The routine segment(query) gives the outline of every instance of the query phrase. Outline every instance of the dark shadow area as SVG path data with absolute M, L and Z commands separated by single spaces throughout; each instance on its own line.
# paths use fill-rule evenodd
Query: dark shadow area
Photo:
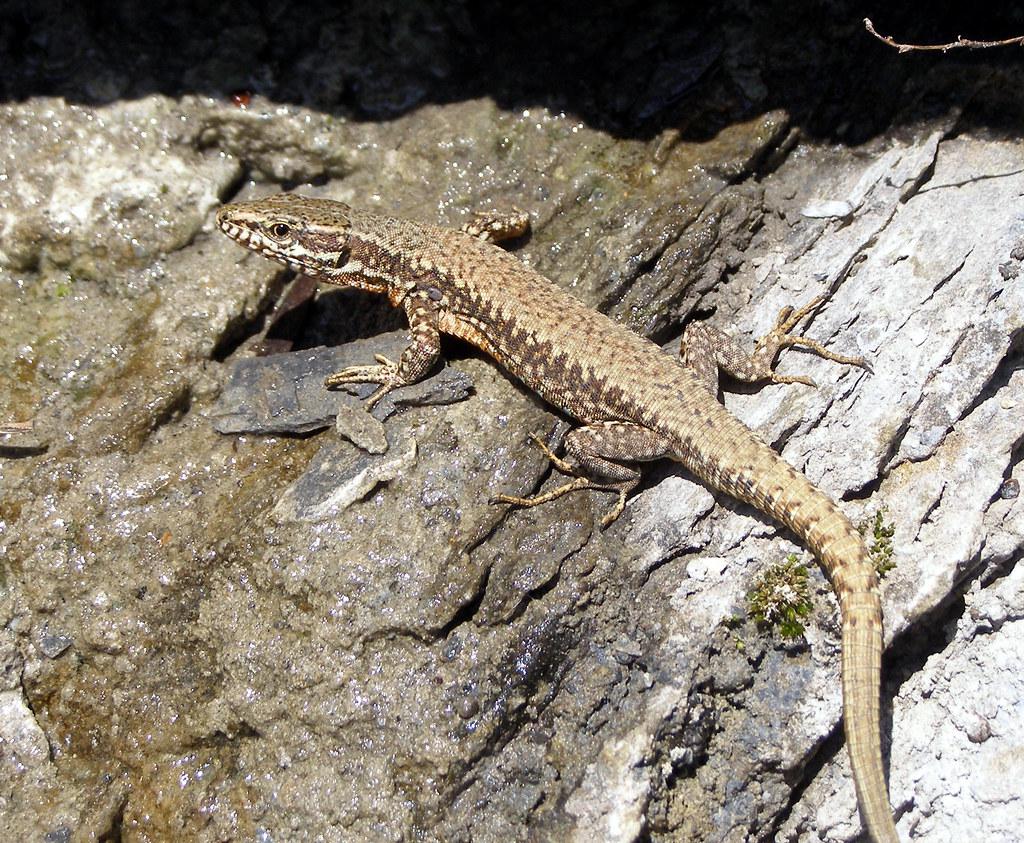
M 1014 4 L 966 4 L 945 0 L 928 6 L 846 2 L 748 3 L 738 1 L 703 4 L 622 0 L 598 4 L 528 2 L 509 5 L 358 0 L 347 3 L 247 1 L 149 4 L 112 0 L 84 3 L 45 0 L 41 2 L 0 2 L 1 99 L 18 101 L 34 96 L 61 96 L 74 103 L 97 104 L 160 92 L 172 97 L 192 93 L 244 103 L 255 94 L 359 120 L 390 119 L 423 105 L 490 96 L 505 110 L 541 106 L 565 112 L 619 136 L 647 138 L 670 126 L 689 138 L 711 137 L 723 126 L 772 108 L 785 108 L 808 134 L 850 142 L 862 141 L 885 128 L 897 112 L 906 120 L 944 106 L 939 96 L 904 103 L 906 81 L 941 64 L 954 80 L 1021 62 L 1021 48 L 900 55 L 866 33 L 861 20 L 870 15 L 880 31 L 902 41 L 942 43 L 958 37 L 1001 38 L 1024 34 L 1024 9 Z M 999 123 L 1001 111 L 985 110 L 975 116 Z

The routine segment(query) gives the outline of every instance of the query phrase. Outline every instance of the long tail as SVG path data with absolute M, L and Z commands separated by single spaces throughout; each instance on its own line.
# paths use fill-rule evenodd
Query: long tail
M 859 805 L 870 836 L 877 843 L 898 843 L 882 762 L 879 717 L 879 702 L 883 627 L 877 575 L 863 539 L 839 507 L 778 455 L 744 428 L 747 435 L 742 438 L 739 429 L 715 442 L 723 446 L 720 453 L 710 453 L 706 447 L 701 455 L 681 453 L 678 457 L 705 481 L 732 496 L 749 503 L 788 526 L 817 557 L 839 598 L 842 626 L 842 689 L 845 733 Z M 746 439 L 742 447 L 734 443 Z M 739 427 L 739 420 L 729 419 Z

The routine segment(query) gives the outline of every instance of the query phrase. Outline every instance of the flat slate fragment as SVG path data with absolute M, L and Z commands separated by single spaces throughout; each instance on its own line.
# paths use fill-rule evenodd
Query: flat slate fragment
M 337 440 L 330 440 L 319 450 L 304 473 L 283 493 L 274 510 L 276 517 L 283 522 L 292 521 L 315 522 L 334 518 L 342 511 L 371 492 L 378 485 L 390 481 L 415 464 L 417 457 L 416 441 L 410 437 L 402 437 L 382 452 L 365 452 Z
M 375 353 L 397 360 L 409 341 L 407 331 L 395 331 L 331 348 L 324 347 L 241 360 L 237 363 L 211 415 L 215 429 L 221 433 L 305 433 L 328 427 L 345 407 L 363 411 L 363 400 L 376 388 L 374 384 L 360 385 L 351 392 L 325 389 L 323 381 L 330 374 L 350 366 L 373 363 Z M 421 382 L 397 389 L 383 398 L 372 411 L 372 416 L 381 422 L 403 407 L 453 403 L 469 396 L 473 384 L 465 373 L 446 367 Z

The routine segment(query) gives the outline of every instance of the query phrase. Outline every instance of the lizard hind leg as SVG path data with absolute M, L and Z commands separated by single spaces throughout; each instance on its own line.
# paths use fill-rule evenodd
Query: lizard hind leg
M 617 519 L 624 509 L 626 497 L 638 484 L 641 476 L 638 469 L 626 463 L 656 460 L 670 452 L 671 446 L 666 438 L 652 430 L 632 423 L 607 421 L 591 424 L 572 430 L 565 438 L 566 459 L 559 458 L 535 435 L 534 440 L 556 468 L 573 477 L 570 481 L 548 492 L 531 497 L 497 496 L 494 501 L 529 507 L 543 504 L 575 490 L 590 489 L 618 492 L 617 504 L 602 518 L 601 527 L 607 526 Z
M 790 333 L 803 318 L 818 308 L 825 300 L 825 296 L 819 296 L 798 310 L 789 306 L 782 308 L 771 331 L 758 340 L 752 353 L 743 348 L 734 338 L 703 322 L 690 323 L 684 331 L 680 346 L 680 356 L 684 365 L 692 369 L 712 394 L 717 394 L 719 368 L 739 380 L 751 383 L 766 380 L 779 384 L 798 383 L 814 387 L 816 383 L 807 376 L 788 376 L 775 373 L 774 364 L 780 349 L 795 346 L 805 348 L 826 359 L 839 363 L 871 369 L 863 357 L 842 355 L 831 351 L 817 341 L 804 336 Z

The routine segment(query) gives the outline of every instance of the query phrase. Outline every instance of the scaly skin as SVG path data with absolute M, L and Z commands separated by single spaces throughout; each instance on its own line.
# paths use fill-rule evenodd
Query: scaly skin
M 285 194 L 221 208 L 216 221 L 224 233 L 249 248 L 325 282 L 384 294 L 409 317 L 412 342 L 397 363 L 378 357 L 378 365 L 352 367 L 327 379 L 328 386 L 366 381 L 380 384 L 371 404 L 392 388 L 421 379 L 437 361 L 441 332 L 472 342 L 549 403 L 583 423 L 566 438 L 567 459 L 556 464 L 580 476 L 554 492 L 534 498 L 503 498 L 529 506 L 578 488 L 606 488 L 620 492 L 615 517 L 640 475 L 629 463 L 666 457 L 676 460 L 709 485 L 752 505 L 789 527 L 817 557 L 838 595 L 842 621 L 842 688 L 847 741 L 859 803 L 870 835 L 878 843 L 898 841 L 888 799 L 880 748 L 879 701 L 883 626 L 877 577 L 862 537 L 835 504 L 718 403 L 715 393 L 718 365 L 748 379 L 794 380 L 775 376 L 770 367 L 778 348 L 799 343 L 835 360 L 859 364 L 863 361 L 831 354 L 812 341 L 787 335 L 796 320 L 788 310 L 752 357 L 741 355 L 716 331 L 695 331 L 683 351 L 684 366 L 652 343 L 588 307 L 492 243 L 526 229 L 525 214 L 506 220 L 482 217 L 461 232 L 355 210 L 336 202 Z

